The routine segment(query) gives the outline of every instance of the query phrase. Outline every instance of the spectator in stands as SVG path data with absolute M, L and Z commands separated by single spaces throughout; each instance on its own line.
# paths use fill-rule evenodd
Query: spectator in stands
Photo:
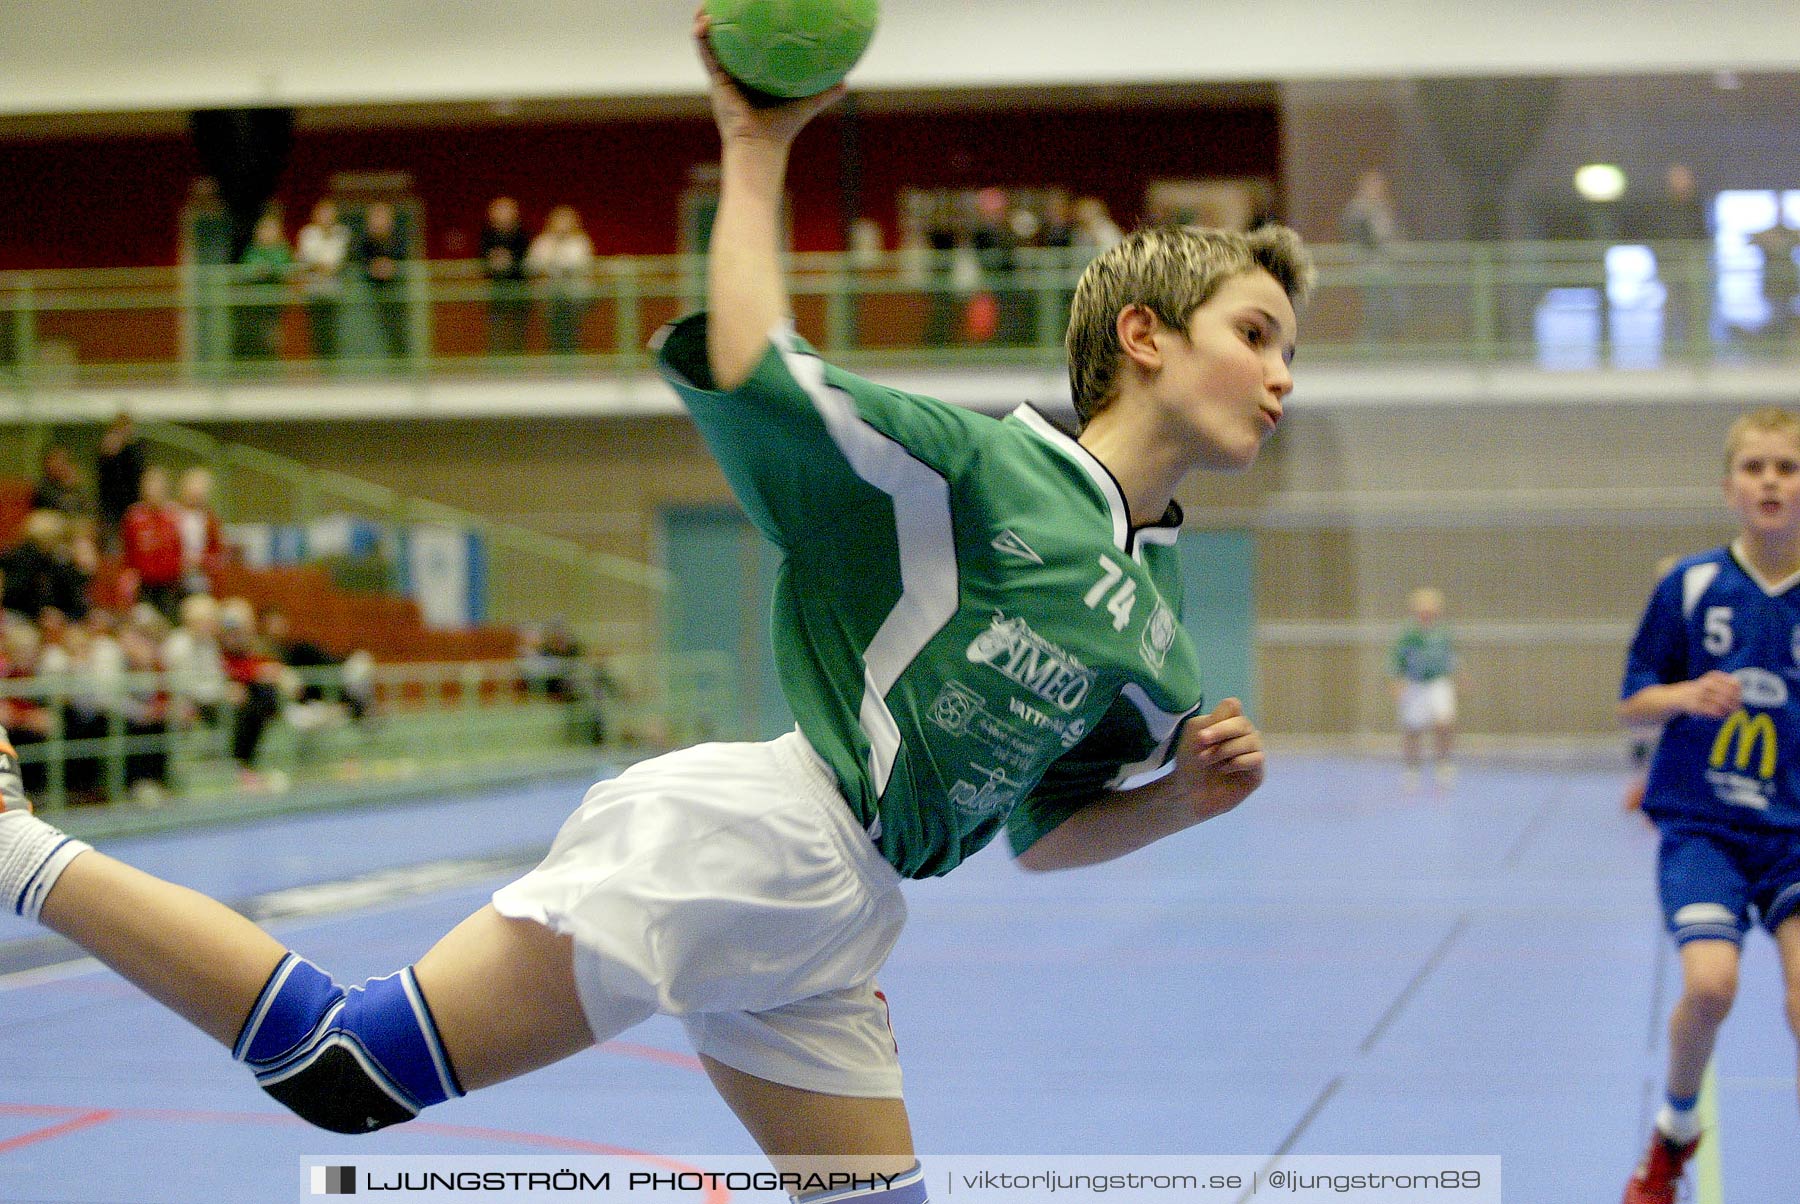
M 1666 169 L 1664 190 L 1645 224 L 1649 238 L 1673 245 L 1656 247 L 1658 277 L 1665 291 L 1662 309 L 1664 345 L 1676 348 L 1702 334 L 1710 319 L 1712 293 L 1710 233 L 1707 202 L 1701 194 L 1693 170 L 1683 163 L 1673 163 Z
M 394 208 L 386 202 L 376 202 L 369 205 L 364 214 L 364 230 L 358 245 L 357 259 L 367 283 L 376 326 L 382 340 L 383 352 L 389 358 L 402 359 L 409 353 L 408 314 L 403 266 L 409 257 L 406 241 L 398 227 Z
M 1374 168 L 1361 174 L 1353 194 L 1340 213 L 1340 236 L 1360 253 L 1358 270 L 1362 283 L 1361 337 L 1371 344 L 1393 339 L 1400 327 L 1400 299 L 1396 283 L 1392 249 L 1403 237 L 1386 174 Z
M 546 311 L 550 350 L 555 355 L 571 355 L 579 350 L 581 325 L 592 300 L 594 248 L 575 208 L 562 204 L 552 210 L 541 233 L 532 241 L 526 256 L 526 266 L 531 274 L 545 283 Z
M 545 636 L 543 628 L 535 624 L 527 624 L 519 627 L 519 672 L 526 690 L 529 695 L 555 698 L 566 689 L 567 683 L 561 672 L 562 666 L 549 655 L 544 646 Z
M 62 514 L 52 510 L 34 510 L 27 517 L 21 543 L 0 556 L 0 607 L 35 622 L 44 610 L 54 607 L 67 615 L 80 616 L 86 614 L 86 580 L 68 556 L 67 521 Z
M 972 243 L 985 288 L 971 298 L 966 312 L 965 333 L 970 341 L 1014 345 L 1029 339 L 1029 317 L 1026 294 L 1019 288 L 1017 251 L 1021 242 L 1011 222 L 1013 210 L 1006 190 L 991 186 L 976 193 L 976 220 L 972 234 Z
M 179 603 L 184 594 L 181 529 L 170 499 L 167 473 L 160 467 L 152 466 L 143 471 L 140 499 L 126 511 L 121 527 L 122 555 L 125 567 L 135 576 L 138 596 L 172 619 L 176 616 Z
M 350 230 L 341 222 L 336 204 L 329 199 L 321 199 L 314 205 L 309 222 L 299 231 L 296 248 L 296 260 L 300 289 L 306 311 L 312 354 L 317 360 L 330 361 L 338 356 L 340 311 L 343 287 L 343 271 L 349 254 L 351 239 Z
M 975 281 L 971 280 L 967 289 L 962 288 L 957 278 L 957 264 L 959 257 L 967 254 L 967 237 L 956 206 L 950 196 L 941 196 L 934 205 L 925 233 L 930 265 L 928 277 L 928 310 L 924 339 L 926 346 L 942 346 L 950 343 L 959 307 L 959 294 L 973 290 Z M 978 277 L 979 270 L 968 255 L 974 276 Z
M 285 667 L 267 654 L 257 637 L 254 607 L 244 598 L 230 598 L 220 604 L 218 610 L 218 644 L 233 704 L 232 755 L 239 768 L 239 784 L 246 789 L 260 791 L 285 789 L 283 776 L 256 770 L 259 746 L 270 722 L 280 714 Z
M 1800 262 L 1795 259 L 1795 251 L 1800 248 L 1800 232 L 1785 226 L 1779 218 L 1771 227 L 1750 236 L 1749 241 L 1763 253 L 1763 263 L 1761 276 L 1763 296 L 1769 312 L 1768 320 L 1761 329 L 1762 336 L 1771 342 L 1782 343 L 1800 337 L 1800 312 L 1795 306 L 1800 287 Z
M 90 655 L 93 673 L 110 708 L 122 716 L 127 736 L 157 738 L 135 747 L 126 755 L 126 781 L 133 800 L 151 806 L 166 797 L 168 783 L 166 737 L 168 731 L 169 695 L 160 687 L 161 669 L 157 644 L 150 632 L 133 622 L 118 625 L 116 636 L 118 674 L 112 677 L 102 662 L 101 638 L 96 634 Z
M 37 616 L 36 623 L 39 636 L 37 671 L 39 675 L 61 675 L 69 672 L 73 662 L 69 646 L 71 629 L 68 616 L 58 608 L 51 606 L 43 609 Z
M 1696 177 L 1692 169 L 1684 163 L 1671 163 L 1666 170 L 1664 194 L 1656 211 L 1650 233 L 1654 239 L 1669 241 L 1704 241 L 1711 235 L 1707 203 L 1699 190 Z
M 232 699 L 219 640 L 219 616 L 217 600 L 203 593 L 184 598 L 180 605 L 180 623 L 160 641 L 158 655 L 170 692 L 170 717 L 181 726 L 216 725 Z M 146 622 L 134 613 L 134 621 L 139 622 L 150 639 L 156 630 L 154 622 Z
M 35 669 L 38 681 L 52 692 L 44 700 L 59 713 L 63 738 L 73 742 L 93 740 L 106 736 L 107 728 L 104 709 L 86 672 L 91 643 L 85 626 L 72 626 L 61 612 L 51 607 L 41 613 L 38 625 L 40 641 Z M 95 801 L 103 779 L 103 761 L 90 749 L 79 744 L 64 753 L 64 785 L 73 802 Z
M 35 485 L 31 501 L 32 508 L 59 512 L 71 518 L 90 517 L 94 514 L 94 503 L 87 493 L 82 475 L 65 446 L 52 443 L 43 453 L 39 480 Z
M 372 703 L 372 662 L 366 652 L 354 652 L 341 661 L 316 642 L 295 636 L 288 614 L 280 608 L 270 607 L 262 612 L 260 625 L 263 645 L 268 654 L 287 667 L 302 672 L 330 668 L 341 668 L 339 688 L 329 691 L 317 682 L 301 682 L 296 697 L 302 704 L 340 701 L 351 719 L 360 722 L 370 714 Z
M 97 585 L 102 567 L 102 561 L 96 524 L 92 517 L 84 517 L 68 519 L 64 553 L 70 584 L 66 610 L 70 617 L 78 620 L 84 618 L 96 601 Z
M 73 670 L 82 678 L 85 690 L 84 698 L 94 710 L 102 712 L 116 704 L 123 689 L 123 677 L 126 671 L 125 654 L 117 637 L 118 621 L 110 611 L 95 606 L 78 626 L 71 628 L 70 653 Z
M 234 358 L 241 360 L 265 360 L 279 357 L 280 323 L 286 309 L 285 288 L 293 267 L 293 257 L 278 213 L 265 212 L 253 229 L 252 240 L 238 261 L 236 300 L 233 311 Z
M 498 196 L 490 202 L 480 238 L 480 251 L 484 273 L 489 285 L 488 326 L 488 352 L 492 355 L 518 356 L 524 353 L 530 310 L 530 297 L 526 281 L 526 262 L 531 242 L 521 223 L 517 202 L 510 196 Z
M 211 592 L 211 576 L 224 561 L 226 554 L 222 525 L 211 503 L 214 480 L 212 473 L 203 467 L 191 467 L 182 474 L 172 510 L 181 535 L 182 589 L 184 594 Z
M 162 662 L 164 644 L 176 628 L 166 617 L 147 603 L 137 602 L 126 608 L 120 627 L 121 638 L 126 631 L 142 634 L 154 647 L 159 666 Z
M 39 698 L 25 695 L 0 695 L 0 728 L 4 728 L 15 748 L 22 751 L 29 745 L 44 742 L 54 730 L 54 716 Z M 36 628 L 30 622 L 9 617 L 0 631 L 0 679 L 19 681 L 35 678 L 40 639 Z M 47 781 L 43 762 L 25 760 L 21 757 L 21 770 L 28 789 L 43 789 Z
M 618 692 L 617 684 L 599 660 L 587 657 L 563 619 L 557 618 L 545 626 L 528 625 L 520 629 L 520 672 L 529 692 L 555 701 L 584 706 L 587 737 L 595 744 L 604 744 L 607 733 L 605 711 L 608 700 Z
M 120 530 L 124 514 L 141 497 L 141 482 L 147 463 L 145 445 L 136 431 L 131 415 L 122 410 L 111 421 L 102 434 L 96 459 L 97 508 L 102 546 L 105 550 L 116 552 L 120 547 Z
M 1096 197 L 1088 196 L 1077 199 L 1074 205 L 1075 229 L 1075 246 L 1097 253 L 1106 250 L 1122 241 L 1123 233 L 1113 220 L 1104 202 Z

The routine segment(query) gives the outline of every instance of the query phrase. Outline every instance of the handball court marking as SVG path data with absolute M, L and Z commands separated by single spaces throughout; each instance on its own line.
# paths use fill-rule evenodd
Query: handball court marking
M 929 1152 L 1265 1154 L 1269 1163 L 1310 1154 L 1497 1154 L 1509 1201 L 1614 1199 L 1643 1148 L 1642 1084 L 1659 1077 L 1669 969 L 1653 886 L 1654 837 L 1616 809 L 1625 774 L 1469 767 L 1452 791 L 1404 796 L 1391 763 L 1278 755 L 1268 785 L 1240 811 L 1109 867 L 1026 876 L 993 849 L 946 879 L 907 886 L 913 917 L 882 983 L 893 1000 L 920 1149 Z M 1 930 L 0 987 L 10 1031 L 40 1038 L 42 1050 L 0 1040 L 0 1120 L 23 1128 L 0 1130 L 0 1198 L 148 1204 L 116 1180 L 126 1162 L 169 1186 L 154 1204 L 220 1198 L 166 1132 L 188 1128 L 250 1185 L 291 1152 L 330 1152 L 333 1142 L 267 1103 L 227 1055 L 77 953 L 17 924 Z M 536 804 L 502 792 L 449 805 L 456 830 L 490 846 L 448 848 L 438 807 L 386 808 L 320 825 L 289 819 L 106 844 L 123 858 L 269 916 L 278 934 L 345 982 L 403 965 L 542 849 L 584 788 L 575 783 Z M 610 1146 L 668 1160 L 753 1152 L 671 1022 L 653 1021 L 624 1042 L 468 1097 L 350 1148 L 371 1154 Z M 1730 1020 L 1703 1097 L 1712 1133 L 1692 1171 L 1701 1202 L 1780 1198 L 1800 1174 L 1795 1153 L 1737 1133 L 1728 1159 L 1717 1139 L 1720 1109 L 1774 1111 L 1791 1134 L 1792 1084 L 1768 1075 L 1769 1052 L 1792 1049 L 1776 1011 L 1745 998 Z M 1745 959 L 1746 997 L 1774 960 L 1760 947 Z M 240 1189 L 233 1199 L 292 1198 L 285 1171 L 278 1197 Z M 369 865 L 375 844 L 396 864 Z

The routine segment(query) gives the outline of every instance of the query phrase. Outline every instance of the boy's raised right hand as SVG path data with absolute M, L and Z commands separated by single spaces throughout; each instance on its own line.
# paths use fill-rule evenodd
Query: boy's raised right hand
M 1723 719 L 1737 710 L 1742 700 L 1742 688 L 1735 676 L 1715 668 L 1699 677 L 1681 684 L 1680 708 L 1686 713 L 1704 718 Z
M 702 7 L 695 12 L 693 32 L 699 53 L 711 80 L 710 96 L 715 117 L 723 142 L 762 141 L 785 149 L 812 118 L 842 98 L 848 88 L 842 83 L 815 95 L 767 105 L 754 103 L 737 82 L 723 67 L 712 50 L 707 35 L 710 19 Z

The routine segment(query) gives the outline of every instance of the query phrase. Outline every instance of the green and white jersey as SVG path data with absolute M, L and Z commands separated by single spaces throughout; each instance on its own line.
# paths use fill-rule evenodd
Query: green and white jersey
M 1429 627 L 1408 620 L 1397 637 L 1390 654 L 1391 675 L 1413 682 L 1427 682 L 1450 676 L 1455 668 L 1454 644 L 1450 632 L 1438 623 Z
M 788 330 L 779 330 L 751 378 L 729 394 L 711 389 L 702 314 L 664 329 L 657 342 L 659 369 L 680 394 L 754 524 L 784 552 L 774 593 L 773 632 L 776 667 L 799 727 L 834 772 L 849 804 L 891 864 L 910 878 L 946 873 L 1006 828 L 1015 852 L 1022 851 L 1101 791 L 1148 781 L 1167 766 L 1180 723 L 1201 706 L 1197 657 L 1179 621 L 1181 586 L 1174 542 L 1181 520 L 1176 506 L 1156 525 L 1133 529 L 1118 483 L 1086 449 L 1026 405 L 1001 420 L 875 384 L 827 365 Z

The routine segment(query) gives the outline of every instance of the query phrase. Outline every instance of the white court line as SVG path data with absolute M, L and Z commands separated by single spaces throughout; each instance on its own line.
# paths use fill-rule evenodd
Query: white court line
M 489 857 L 452 859 L 377 871 L 348 879 L 280 890 L 261 895 L 234 907 L 260 925 L 270 928 L 284 921 L 308 920 L 352 912 L 372 912 L 388 907 L 399 906 L 420 897 L 528 868 L 536 862 L 542 850 L 523 857 L 518 851 Z M 0 992 L 23 989 L 72 979 L 108 969 L 91 956 L 79 955 L 66 961 L 0 974 Z
M 13 972 L 0 975 L 0 992 L 28 988 L 80 977 L 108 969 L 95 959 L 85 955 L 72 960 Z
M 1698 1106 L 1698 1114 L 1706 1137 L 1696 1154 L 1696 1204 L 1723 1204 L 1722 1171 L 1722 1134 L 1719 1118 L 1716 1085 L 1713 1067 L 1709 1064 L 1704 1074 Z

